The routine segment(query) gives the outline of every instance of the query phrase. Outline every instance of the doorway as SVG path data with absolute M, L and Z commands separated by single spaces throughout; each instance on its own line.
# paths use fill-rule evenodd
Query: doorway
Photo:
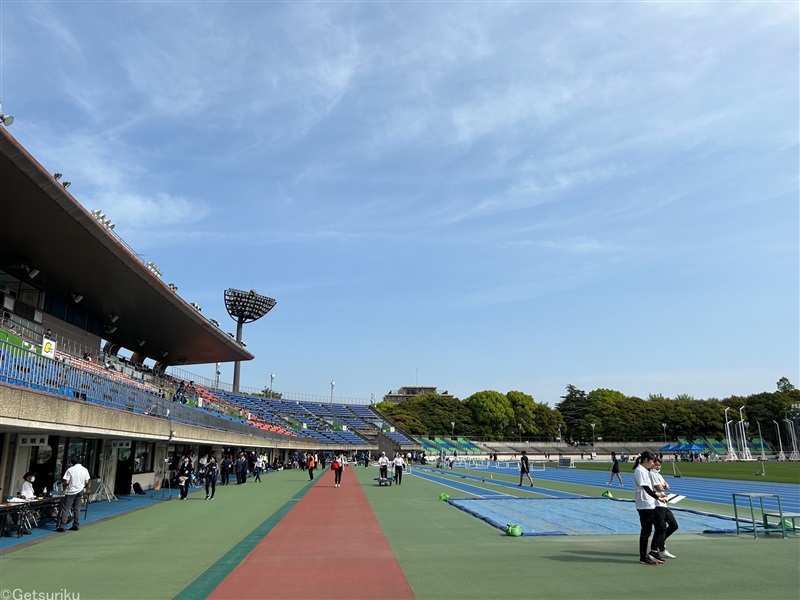
M 114 496 L 126 495 L 130 495 L 134 468 L 135 443 L 131 443 L 131 447 L 125 448 L 117 448 L 117 453 L 116 470 L 114 484 Z

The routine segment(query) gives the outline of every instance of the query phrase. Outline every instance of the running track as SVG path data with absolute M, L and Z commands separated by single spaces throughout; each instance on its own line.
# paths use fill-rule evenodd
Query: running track
M 732 493 L 763 493 L 780 495 L 783 512 L 800 512 L 800 486 L 792 484 L 769 483 L 690 477 L 675 478 L 662 470 L 662 474 L 673 492 L 682 494 L 692 500 L 717 503 L 732 507 Z M 582 495 L 552 490 L 540 484 L 543 482 L 552 481 L 594 486 L 604 490 L 633 492 L 632 473 L 623 473 L 624 487 L 606 485 L 611 472 L 576 469 L 562 469 L 553 467 L 545 470 L 532 472 L 535 488 L 524 485 L 518 489 L 556 497 L 574 497 Z M 489 475 L 500 474 L 510 475 L 516 478 L 518 474 L 517 468 L 505 469 L 468 469 L 466 473 L 455 471 L 441 471 L 456 476 L 463 476 L 468 481 L 480 482 L 482 478 L 488 481 Z M 444 478 L 452 487 L 482 497 L 502 496 L 503 492 L 498 492 L 493 489 L 464 483 Z M 411 474 L 441 483 L 441 478 L 425 474 L 437 472 L 433 469 L 421 469 L 412 469 Z M 517 488 L 516 483 L 495 479 L 491 479 L 493 486 Z M 772 509 L 777 508 L 777 502 L 772 498 L 765 498 L 764 503 L 765 508 Z M 743 499 L 737 497 L 737 505 L 741 507 Z

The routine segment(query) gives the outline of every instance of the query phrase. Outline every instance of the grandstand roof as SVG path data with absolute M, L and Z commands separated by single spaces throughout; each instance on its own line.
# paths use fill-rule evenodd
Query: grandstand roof
M 102 334 L 104 338 L 166 364 L 191 364 L 251 360 L 254 356 L 195 310 L 146 267 L 130 248 L 103 226 L 40 164 L 4 128 L 0 126 L 0 267 L 17 274 L 47 293 L 68 298 L 71 293 L 83 295 L 81 308 L 99 316 L 118 315 L 115 332 Z M 28 279 L 23 264 L 39 270 L 35 280 Z M 137 340 L 144 340 L 146 344 L 140 347 Z

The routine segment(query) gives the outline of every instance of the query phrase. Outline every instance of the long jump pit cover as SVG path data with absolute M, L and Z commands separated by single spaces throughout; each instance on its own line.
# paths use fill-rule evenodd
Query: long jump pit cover
M 452 505 L 502 530 L 509 524 L 521 525 L 524 536 L 621 534 L 638 534 L 640 530 L 639 518 L 633 501 L 602 498 L 574 498 L 568 499 L 542 498 L 465 498 L 446 500 Z M 687 509 L 671 508 L 680 526 L 676 534 L 697 533 L 735 533 L 733 518 Z

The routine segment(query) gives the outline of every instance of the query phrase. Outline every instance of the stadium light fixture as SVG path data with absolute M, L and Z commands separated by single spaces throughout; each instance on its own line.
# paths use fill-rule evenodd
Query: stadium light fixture
M 111 322 L 112 323 L 116 323 L 117 319 L 118 321 L 119 316 L 115 314 L 111 314 L 110 316 L 109 314 L 109 319 Z
M 3 114 L 2 111 L 2 104 L 0 101 L 0 122 L 1 122 L 7 127 L 14 123 L 14 117 L 10 115 Z
M 276 305 L 276 300 L 258 294 L 253 288 L 249 292 L 231 288 L 224 291 L 224 299 L 227 312 L 237 323 L 236 340 L 241 342 L 243 324 L 253 322 L 259 319 L 269 312 Z M 234 365 L 233 392 L 239 392 L 240 368 L 240 361 L 236 361 Z
M 162 358 L 166 358 L 169 354 L 169 352 L 167 351 L 162 351 L 161 356 L 162 354 Z
M 64 188 L 65 189 L 66 189 L 70 187 L 71 183 L 70 181 L 66 181 L 62 184 Z
M 102 213 L 102 209 L 96 209 L 90 212 L 90 214 L 105 228 L 110 231 L 114 229 L 115 224 L 111 222 L 110 218 L 107 218 L 106 214 Z
M 106 333 L 110 333 L 108 334 L 114 333 L 117 329 L 117 327 L 115 326 L 107 326 L 105 329 Z
M 137 339 L 138 346 L 141 347 L 146 343 L 145 340 L 140 340 L 142 339 L 138 340 Z
M 62 176 L 62 174 L 58 172 L 55 172 L 53 176 L 56 181 L 60 180 Z
M 152 273 L 158 277 L 160 277 L 163 275 L 163 271 L 158 268 L 156 264 L 151 261 L 151 262 L 146 263 L 146 268 L 152 272 Z
M 80 294 L 72 294 L 72 298 L 73 300 L 76 304 L 80 303 L 83 299 L 84 297 Z
M 173 292 L 177 292 L 178 291 L 178 287 L 173 283 L 169 283 L 168 286 Z
M 39 270 L 26 265 L 22 265 L 23 269 L 27 272 L 28 276 L 32 279 L 36 277 L 40 272 Z

